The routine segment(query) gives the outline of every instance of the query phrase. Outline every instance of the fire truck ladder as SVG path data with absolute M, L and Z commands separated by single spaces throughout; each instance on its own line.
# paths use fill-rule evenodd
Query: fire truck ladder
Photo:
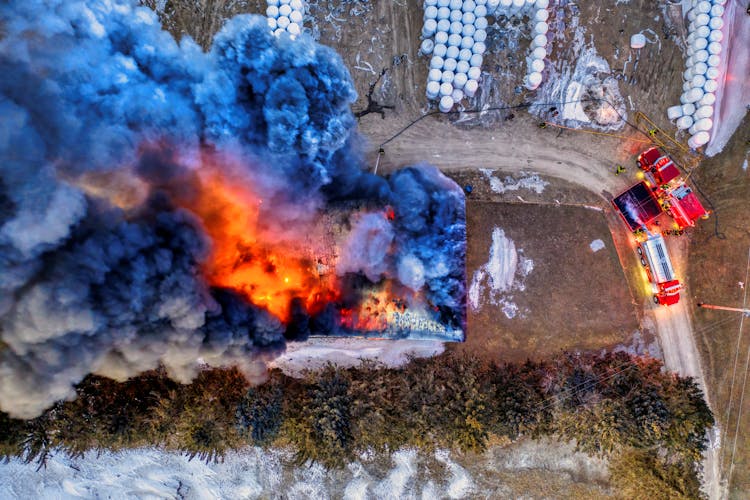
M 707 304 L 699 302 L 696 305 L 700 308 L 719 310 L 729 311 L 734 312 L 741 312 L 746 316 L 750 316 L 750 309 L 739 308 Z
M 639 111 L 635 113 L 635 121 L 641 131 L 648 134 L 654 144 L 658 146 L 674 159 L 679 159 L 679 163 L 689 175 L 696 166 L 700 163 L 701 155 L 692 152 L 689 147 L 678 141 L 659 127 L 647 116 L 643 112 Z M 646 130 L 641 129 L 645 124 Z

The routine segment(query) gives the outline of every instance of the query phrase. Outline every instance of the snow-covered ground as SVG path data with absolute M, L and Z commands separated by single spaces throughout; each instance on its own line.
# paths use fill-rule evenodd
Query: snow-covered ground
M 491 448 L 482 455 L 455 455 L 443 449 L 425 455 L 409 449 L 395 451 L 388 460 L 366 453 L 342 469 L 328 471 L 316 464 L 299 466 L 293 465 L 293 454 L 286 450 L 264 451 L 256 447 L 228 454 L 221 463 L 205 463 L 196 459 L 189 461 L 185 456 L 153 449 L 142 449 L 113 453 L 88 453 L 76 460 L 60 453 L 53 456 L 44 469 L 15 459 L 0 467 L 0 499 L 136 498 L 141 499 L 283 499 L 287 500 L 344 499 L 409 499 L 516 498 L 520 492 L 509 483 L 515 475 L 534 470 L 562 474 L 576 481 L 603 484 L 609 477 L 607 461 L 577 452 L 574 444 L 544 439 L 540 441 L 525 440 L 511 445 Z M 497 472 L 505 472 L 508 479 L 503 479 Z
M 482 309 L 484 297 L 492 304 L 500 307 L 507 318 L 512 319 L 520 312 L 518 307 L 513 301 L 512 291 L 523 291 L 525 287 L 524 279 L 534 268 L 533 261 L 523 256 L 523 249 L 517 249 L 514 242 L 506 236 L 504 230 L 496 227 L 493 231 L 488 261 L 474 272 L 469 289 L 468 298 L 469 304 L 475 310 Z
M 294 455 L 287 451 L 264 451 L 258 448 L 249 448 L 240 452 L 228 454 L 222 463 L 206 463 L 196 459 L 190 461 L 183 455 L 152 449 L 141 449 L 115 453 L 88 453 L 78 460 L 59 453 L 50 459 L 46 468 L 36 471 L 36 465 L 14 460 L 0 467 L 0 488 L 3 498 L 38 499 L 113 498 L 255 499 L 262 498 L 301 500 L 336 498 L 352 499 L 375 498 L 449 498 L 465 498 L 475 491 L 474 481 L 466 469 L 454 461 L 449 451 L 436 451 L 434 460 L 443 466 L 441 472 L 425 481 L 427 467 L 414 450 L 399 450 L 392 455 L 390 466 L 384 469 L 366 456 L 348 465 L 347 469 L 333 473 L 316 464 L 299 467 L 290 465 Z
M 288 343 L 285 353 L 270 363 L 270 367 L 277 367 L 289 375 L 296 376 L 306 369 L 314 370 L 322 368 L 329 362 L 345 367 L 356 366 L 364 359 L 373 360 L 390 367 L 400 366 L 406 362 L 409 356 L 422 357 L 429 357 L 437 355 L 444 351 L 444 345 L 441 341 L 429 340 L 399 340 L 348 338 L 312 338 L 305 342 L 299 343 Z
M 496 193 L 501 194 L 511 191 L 517 191 L 521 189 L 525 189 L 541 194 L 549 183 L 541 178 L 537 173 L 529 173 L 521 172 L 521 177 L 517 178 L 510 176 L 506 176 L 504 180 L 494 176 L 495 171 L 491 169 L 480 169 L 480 172 L 489 180 L 492 191 Z
M 595 239 L 590 243 L 590 247 L 592 251 L 592 252 L 596 252 L 600 250 L 605 248 L 605 246 L 604 242 L 600 239 Z

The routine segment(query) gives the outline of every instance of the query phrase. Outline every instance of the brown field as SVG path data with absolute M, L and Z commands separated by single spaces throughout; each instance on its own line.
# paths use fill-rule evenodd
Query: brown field
M 713 203 L 715 212 L 713 219 L 699 224 L 694 233 L 691 243 L 689 261 L 689 281 L 694 300 L 733 307 L 750 307 L 750 301 L 743 306 L 745 291 L 738 286 L 738 281 L 747 282 L 750 245 L 750 173 L 742 169 L 743 160 L 750 159 L 750 121 L 747 117 L 723 153 L 714 158 L 705 160 L 695 175 L 696 183 Z M 731 498 L 750 498 L 750 386 L 743 383 L 748 377 L 747 362 L 750 351 L 750 318 L 745 318 L 740 332 L 741 315 L 737 313 L 697 309 L 694 314 L 695 335 L 701 354 L 711 402 L 722 429 L 722 472 L 726 478 L 731 473 Z M 743 402 L 738 430 L 737 416 L 741 398 Z M 718 219 L 718 237 L 715 224 Z
M 471 282 L 474 272 L 488 260 L 493 228 L 502 228 L 524 257 L 533 261 L 534 268 L 523 281 L 526 290 L 511 290 L 509 299 L 519 307 L 519 315 L 509 320 L 500 306 L 489 303 L 485 294 L 480 310 L 474 311 L 469 306 L 467 341 L 456 349 L 507 361 L 522 361 L 528 358 L 545 358 L 564 350 L 593 350 L 612 347 L 627 342 L 638 327 L 637 316 L 605 218 L 596 210 L 570 206 L 468 201 L 467 209 L 467 281 Z M 594 252 L 588 246 L 596 238 L 605 242 L 605 249 Z

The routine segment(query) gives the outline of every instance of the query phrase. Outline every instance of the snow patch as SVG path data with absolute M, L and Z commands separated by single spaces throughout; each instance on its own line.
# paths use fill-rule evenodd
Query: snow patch
M 492 233 L 492 241 L 488 261 L 474 272 L 469 289 L 469 304 L 475 311 L 482 308 L 482 296 L 486 293 L 490 303 L 501 308 L 506 317 L 510 319 L 516 317 L 519 312 L 518 306 L 512 302 L 511 292 L 515 290 L 524 291 L 525 287 L 524 279 L 534 268 L 533 261 L 523 256 L 523 249 L 517 250 L 514 241 L 506 237 L 503 229 L 495 227 Z M 520 279 L 516 280 L 517 274 Z
M 450 453 L 446 450 L 437 450 L 435 453 L 435 459 L 444 465 L 450 474 L 450 478 L 445 491 L 447 497 L 454 499 L 466 498 L 474 491 L 474 484 L 468 472 L 462 467 L 450 459 Z
M 499 194 L 509 191 L 516 191 L 522 189 L 533 191 L 538 194 L 541 194 L 549 183 L 541 178 L 538 174 L 521 172 L 524 177 L 517 179 L 511 176 L 506 176 L 504 180 L 494 177 L 494 171 L 490 169 L 480 169 L 480 172 L 489 180 L 492 191 Z
M 312 370 L 321 369 L 329 363 L 344 367 L 358 366 L 364 359 L 378 361 L 389 367 L 396 367 L 405 364 L 410 356 L 421 357 L 429 357 L 437 355 L 444 351 L 444 345 L 441 341 L 429 340 L 411 340 L 407 339 L 399 340 L 353 338 L 322 338 L 314 337 L 305 342 L 287 344 L 286 352 L 281 356 L 270 362 L 269 366 L 278 368 L 288 375 L 293 376 L 298 376 L 305 370 Z
M 604 242 L 600 239 L 595 239 L 590 243 L 590 247 L 593 252 L 596 252 L 605 248 L 605 246 Z

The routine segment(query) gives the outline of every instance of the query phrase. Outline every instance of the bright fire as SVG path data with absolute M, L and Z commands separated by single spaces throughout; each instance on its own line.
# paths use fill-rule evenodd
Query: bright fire
M 300 236 L 298 241 L 290 241 L 288 232 L 282 237 L 272 233 L 267 224 L 262 224 L 262 200 L 249 186 L 233 183 L 214 169 L 204 168 L 201 172 L 201 185 L 197 195 L 186 207 L 200 218 L 212 242 L 212 252 L 205 265 L 206 275 L 212 286 L 230 288 L 242 293 L 253 303 L 266 309 L 284 322 L 288 322 L 291 314 L 291 301 L 299 297 L 308 313 L 314 314 L 322 309 L 326 303 L 336 298 L 337 294 L 329 282 L 318 274 L 317 266 L 309 252 L 305 252 L 303 242 L 304 236 Z

